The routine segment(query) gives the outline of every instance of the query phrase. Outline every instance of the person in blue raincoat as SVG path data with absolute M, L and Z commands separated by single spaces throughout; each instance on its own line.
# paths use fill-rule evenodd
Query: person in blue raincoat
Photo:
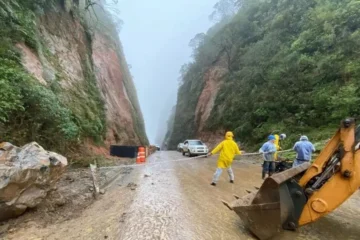
M 312 153 L 315 152 L 315 148 L 314 146 L 309 140 L 307 136 L 301 136 L 300 139 L 300 141 L 296 142 L 293 148 L 293 150 L 297 153 L 296 158 L 293 163 L 293 167 L 295 167 L 302 164 L 303 163 L 311 161 L 312 157 Z
M 259 151 L 261 153 L 263 153 L 264 162 L 263 164 L 262 175 L 262 179 L 264 179 L 272 175 L 275 171 L 275 154 L 277 150 L 277 148 L 275 144 L 276 139 L 274 135 L 270 135 L 267 142 L 263 144 Z

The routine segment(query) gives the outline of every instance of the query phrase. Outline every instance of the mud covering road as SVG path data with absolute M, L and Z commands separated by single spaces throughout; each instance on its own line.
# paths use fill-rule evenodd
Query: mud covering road
M 222 204 L 221 200 L 229 201 L 233 200 L 233 194 L 240 196 L 246 195 L 248 191 L 254 191 L 261 185 L 260 174 L 260 165 L 247 160 L 234 163 L 233 167 L 235 174 L 235 184 L 229 184 L 226 172 L 222 175 L 217 187 L 210 186 L 211 179 L 216 166 L 216 158 L 202 158 L 181 162 L 171 162 L 148 166 L 136 167 L 130 173 L 119 177 L 101 198 L 88 208 L 77 218 L 55 224 L 40 227 L 36 222 L 29 221 L 24 228 L 16 229 L 11 229 L 4 239 L 42 239 L 46 240 L 59 239 L 107 239 L 126 240 L 159 239 L 197 239 L 201 240 L 222 239 L 254 239 L 243 227 L 241 221 L 235 213 L 229 210 Z M 283 240 L 306 239 L 315 240 L 356 239 L 360 239 L 360 195 L 358 191 L 354 196 L 333 213 L 317 222 L 302 228 L 296 233 L 286 233 L 274 238 Z M 149 157 L 148 162 L 169 161 L 183 158 L 181 154 L 176 152 L 158 152 Z

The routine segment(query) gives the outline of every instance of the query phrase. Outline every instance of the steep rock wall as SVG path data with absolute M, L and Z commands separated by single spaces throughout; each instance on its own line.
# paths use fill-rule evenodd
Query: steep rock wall
M 187 139 L 194 138 L 200 139 L 206 143 L 210 148 L 214 147 L 217 143 L 223 139 L 225 130 L 223 129 L 217 129 L 214 131 L 209 130 L 207 126 L 210 116 L 215 104 L 215 101 L 224 81 L 223 78 L 228 72 L 227 65 L 224 56 L 219 56 L 217 60 L 212 63 L 201 75 L 197 85 L 185 83 L 181 87 L 179 91 L 176 112 L 173 117 L 174 124 L 168 127 L 173 128 L 168 131 L 168 138 L 167 140 L 169 149 L 175 149 L 178 143 L 183 142 Z M 189 97 L 185 97 L 180 91 L 189 92 L 192 99 Z M 188 116 L 188 120 L 184 120 L 183 116 Z
M 204 76 L 205 86 L 200 95 L 195 111 L 195 120 L 197 123 L 197 128 L 198 132 L 204 131 L 205 124 L 209 117 L 212 109 L 214 105 L 216 97 L 221 85 L 221 77 L 228 72 L 225 67 L 218 66 L 214 66 L 207 71 Z
M 200 95 L 195 111 L 196 131 L 196 137 L 207 143 L 208 147 L 211 148 L 213 147 L 223 139 L 225 130 L 219 129 L 213 132 L 206 129 L 206 124 L 210 116 L 212 110 L 214 106 L 217 95 L 223 82 L 222 78 L 228 71 L 228 70 L 223 63 L 219 62 L 214 66 L 213 66 L 206 71 L 204 75 L 204 79 L 205 85 Z
M 135 131 L 134 122 L 132 114 L 135 110 L 129 98 L 124 82 L 124 74 L 121 70 L 122 66 L 114 45 L 110 40 L 98 33 L 95 36 L 93 48 L 93 55 L 94 63 L 97 69 L 96 74 L 98 82 L 102 95 L 105 100 L 105 107 L 107 112 L 106 116 L 108 124 L 106 139 L 108 143 L 129 144 L 137 144 L 141 143 L 141 140 Z
M 25 74 L 26 80 L 25 84 L 31 84 L 28 89 L 37 89 L 29 91 L 35 95 L 34 99 L 42 99 L 38 104 L 27 99 L 26 88 L 19 90 L 23 96 L 17 106 L 19 110 L 9 112 L 0 123 L 1 137 L 20 145 L 28 141 L 36 140 L 48 148 L 64 152 L 77 146 L 101 145 L 107 147 L 111 144 L 142 145 L 148 144 L 142 115 L 137 98 L 135 87 L 128 69 L 116 28 L 108 14 L 102 7 L 95 7 L 102 25 L 98 26 L 97 19 L 84 9 L 84 1 L 69 1 L 53 0 L 46 3 L 38 3 L 0 2 L 1 21 L 17 20 L 14 25 L 5 29 L 5 33 L 11 32 L 8 37 L 13 43 L 14 48 L 4 45 L 15 54 L 19 53 L 19 61 L 26 73 L 16 66 L 16 61 L 0 51 L 0 60 L 6 63 L 5 67 L 1 71 L 8 72 L 7 64 L 16 70 L 16 74 Z M 28 116 L 20 118 L 22 109 L 27 110 Z M 24 31 L 15 32 L 16 28 L 24 28 Z M 51 114 L 46 117 L 47 108 Z M 37 118 L 36 111 L 42 116 Z M 49 97 L 48 101 L 42 94 Z M 27 109 L 34 110 L 31 114 Z M 63 124 L 62 119 L 67 120 Z M 49 136 L 50 132 L 55 136 Z M 43 119 L 48 119 L 48 123 Z

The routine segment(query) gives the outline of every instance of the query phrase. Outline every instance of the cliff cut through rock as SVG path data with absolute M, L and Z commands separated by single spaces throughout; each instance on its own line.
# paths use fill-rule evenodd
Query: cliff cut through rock
M 24 76 L 25 82 L 18 85 L 10 80 L 14 78 L 9 76 L 10 91 L 18 91 L 21 97 L 18 102 L 9 98 L 4 100 L 17 105 L 0 117 L 0 132 L 3 139 L 21 146 L 27 142 L 36 141 L 47 148 L 65 152 L 70 148 L 83 145 L 90 146 L 99 144 L 107 147 L 112 144 L 133 145 L 147 145 L 148 141 L 146 136 L 143 117 L 140 108 L 135 87 L 123 52 L 117 29 L 110 14 L 106 11 L 102 1 L 97 1 L 93 7 L 85 8 L 86 1 L 52 0 L 45 3 L 25 3 L 18 1 L 0 4 L 2 21 L 9 22 L 17 20 L 16 24 L 7 27 L 11 35 L 6 37 L 11 40 L 7 49 L 19 57 L 15 60 L 0 51 L 0 60 L 6 63 L 3 68 L 4 72 L 14 69 L 15 74 Z M 17 33 L 16 28 L 24 28 L 22 32 Z M 23 110 L 27 112 L 27 116 L 20 115 Z

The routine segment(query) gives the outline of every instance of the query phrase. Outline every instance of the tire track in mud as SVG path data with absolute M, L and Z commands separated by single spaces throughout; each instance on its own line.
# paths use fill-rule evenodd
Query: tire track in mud
M 119 233 L 119 239 L 129 240 L 134 239 L 249 239 L 249 236 L 245 230 L 241 228 L 240 221 L 236 215 L 225 207 L 220 201 L 225 196 L 232 200 L 233 198 L 231 189 L 237 189 L 231 183 L 222 184 L 224 188 L 215 188 L 210 186 L 213 170 L 216 166 L 214 161 L 209 159 L 197 160 L 185 164 L 177 163 L 164 163 L 160 166 L 155 166 L 148 169 L 146 173 L 151 172 L 151 177 L 143 181 L 138 190 L 135 202 L 132 205 L 128 215 L 130 216 L 127 220 L 127 225 L 122 227 Z M 161 159 L 177 159 L 177 153 L 170 152 L 161 152 Z M 240 189 L 236 194 L 243 195 L 246 193 Z
M 119 228 L 119 239 L 123 240 L 152 239 L 196 239 L 192 234 L 190 222 L 185 213 L 184 208 L 185 204 L 182 198 L 182 194 L 179 185 L 180 184 L 174 173 L 176 170 L 173 165 L 175 163 L 168 163 L 157 166 L 149 167 L 144 169 L 144 174 L 151 176 L 145 177 L 137 190 L 136 200 L 132 204 L 128 213 L 129 216 L 126 220 L 124 225 Z M 167 157 L 167 153 L 161 152 L 160 159 Z M 156 158 L 149 158 L 150 162 L 156 160 Z
M 196 227 L 196 231 L 197 239 L 252 239 L 250 234 L 245 230 L 236 214 L 223 205 L 221 200 L 225 200 L 230 201 L 234 200 L 233 193 L 243 197 L 245 190 L 236 184 L 242 180 L 238 177 L 235 184 L 229 184 L 228 175 L 224 172 L 217 186 L 218 187 L 209 186 L 216 166 L 216 161 L 212 159 L 205 162 L 194 162 L 194 164 L 184 164 L 179 167 L 186 173 L 182 179 L 182 185 L 186 196 L 189 200 L 193 217 L 193 223 Z M 195 172 L 191 170 L 195 168 L 200 169 L 200 172 Z M 234 171 L 236 175 L 238 174 L 234 167 Z

